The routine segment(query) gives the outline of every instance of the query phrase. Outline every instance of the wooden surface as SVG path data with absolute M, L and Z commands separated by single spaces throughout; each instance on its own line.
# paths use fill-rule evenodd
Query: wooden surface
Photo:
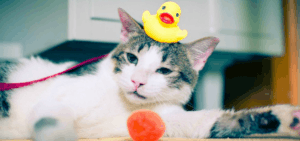
M 291 96 L 291 104 L 295 105 L 299 104 L 298 101 L 298 86 L 297 82 L 298 76 L 298 59 L 297 40 L 297 19 L 296 0 L 288 0 L 286 14 L 286 24 L 288 29 L 287 30 L 286 41 L 287 51 L 289 54 L 289 72 Z
M 191 139 L 175 138 L 162 138 L 158 141 L 298 141 L 300 140 L 286 139 L 255 139 Z M 131 141 L 133 140 L 127 137 L 123 137 L 121 138 L 111 138 L 95 139 L 79 139 L 79 141 Z M 30 140 L 0 140 L 1 141 L 32 141 Z
M 165 138 L 158 140 L 161 141 L 298 141 L 300 140 L 284 139 L 189 139 L 173 138 Z M 132 141 L 132 139 L 126 138 L 106 138 L 102 139 L 81 139 L 78 141 Z M 31 140 L 0 140 L 1 141 L 33 141 Z
M 283 0 L 284 18 L 285 45 L 285 53 L 283 57 L 278 57 L 273 59 L 272 62 L 273 94 L 273 104 L 281 104 L 288 103 L 294 105 L 299 105 L 298 96 L 298 61 L 297 38 L 297 23 L 296 4 L 296 0 Z

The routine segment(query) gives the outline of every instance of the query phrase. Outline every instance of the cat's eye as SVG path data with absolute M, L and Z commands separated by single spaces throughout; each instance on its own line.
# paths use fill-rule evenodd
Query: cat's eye
M 164 74 L 162 75 L 166 75 L 169 74 L 173 71 L 167 68 L 162 67 L 162 68 L 157 69 L 156 72 L 159 73 Z
M 138 61 L 138 59 L 135 55 L 131 53 L 127 53 L 126 56 L 127 54 L 127 60 L 131 63 L 137 65 Z
M 163 6 L 162 9 L 163 10 L 167 7 L 165 6 Z
M 176 17 L 179 17 L 179 13 L 176 13 Z

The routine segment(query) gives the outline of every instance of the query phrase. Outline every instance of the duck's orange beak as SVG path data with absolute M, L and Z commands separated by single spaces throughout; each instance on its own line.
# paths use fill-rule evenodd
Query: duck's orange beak
M 167 13 L 161 13 L 163 14 L 159 14 L 161 15 L 159 16 L 162 22 L 167 23 L 165 24 L 170 24 L 174 23 L 174 19 L 171 14 Z

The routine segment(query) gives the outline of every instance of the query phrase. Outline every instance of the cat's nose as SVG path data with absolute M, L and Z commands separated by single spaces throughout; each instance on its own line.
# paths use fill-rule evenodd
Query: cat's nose
M 131 80 L 133 83 L 135 87 L 135 91 L 136 90 L 141 86 L 145 85 L 147 83 L 141 82 L 139 82 L 135 80 Z

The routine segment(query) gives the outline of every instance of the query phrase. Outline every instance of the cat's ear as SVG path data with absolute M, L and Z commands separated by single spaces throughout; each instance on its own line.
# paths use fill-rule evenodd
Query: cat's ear
M 122 24 L 121 36 L 121 40 L 124 44 L 125 43 L 129 40 L 129 38 L 132 36 L 139 33 L 143 30 L 137 22 L 126 12 L 123 9 L 119 8 L 118 7 L 118 11 L 120 19 Z
M 192 63 L 193 65 L 193 69 L 197 71 L 198 71 L 202 70 L 208 58 L 212 53 L 219 42 L 219 39 L 215 37 L 207 37 L 195 41 L 191 43 L 186 44 L 186 45 L 191 56 Z

